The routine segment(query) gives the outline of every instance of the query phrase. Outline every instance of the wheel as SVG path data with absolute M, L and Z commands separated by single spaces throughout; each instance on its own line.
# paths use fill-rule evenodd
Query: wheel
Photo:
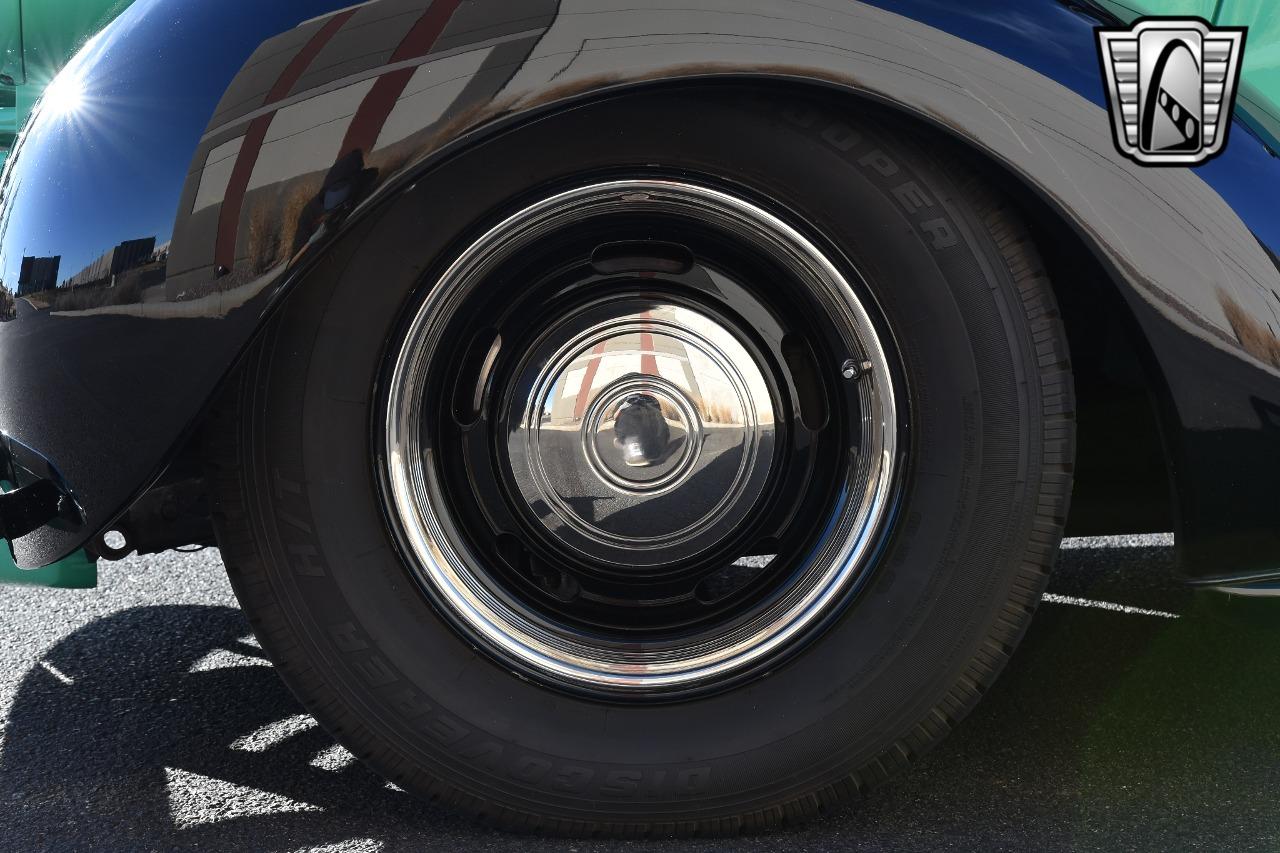
M 1073 449 L 1072 393 L 1066 344 L 1049 284 L 1016 214 L 953 152 L 870 108 L 856 116 L 805 100 L 709 88 L 627 95 L 510 129 L 425 174 L 353 235 L 287 302 L 251 352 L 215 418 L 209 450 L 218 540 L 238 596 L 280 672 L 317 719 L 356 754 L 405 789 L 512 829 L 627 835 L 730 833 L 810 816 L 874 784 L 936 743 L 973 706 L 1015 647 L 1039 599 L 1065 520 Z

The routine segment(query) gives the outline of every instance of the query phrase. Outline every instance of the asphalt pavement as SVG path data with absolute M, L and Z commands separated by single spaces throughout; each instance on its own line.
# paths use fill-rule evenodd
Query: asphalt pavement
M 744 839 L 621 843 L 521 838 L 485 830 L 384 784 L 321 731 L 279 682 L 236 606 L 215 551 L 136 558 L 103 567 L 96 592 L 0 588 L 0 850 L 406 851 L 791 850 L 1280 850 L 1280 654 L 1280 603 L 1189 592 L 1176 582 L 1168 539 L 1071 540 L 1024 643 L 999 682 L 957 731 L 913 770 L 853 807 L 808 826 Z

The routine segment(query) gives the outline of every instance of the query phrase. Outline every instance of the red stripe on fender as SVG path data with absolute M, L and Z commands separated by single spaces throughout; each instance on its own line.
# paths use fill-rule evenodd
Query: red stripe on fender
M 297 55 L 290 62 L 268 94 L 264 105 L 280 100 L 286 97 L 324 47 L 356 13 L 357 9 L 349 9 L 334 16 L 314 35 Z
M 228 271 L 234 266 L 241 210 L 247 190 L 248 183 L 274 113 L 253 120 L 244 138 L 225 192 L 219 217 L 214 259 L 216 266 Z
M 347 131 L 338 155 L 339 159 L 356 150 L 361 150 L 367 155 L 372 149 L 392 110 L 416 69 L 408 68 L 385 74 L 378 79 L 362 101 Z
M 461 0 L 435 0 L 428 7 L 394 52 L 389 62 L 394 63 L 422 56 L 432 48 L 453 15 L 461 4 Z
M 242 209 L 250 178 L 259 156 L 268 129 L 275 112 L 255 118 L 250 125 L 240 149 L 222 202 L 215 245 L 214 261 L 216 266 L 230 270 L 234 265 Z M 357 11 L 353 8 L 334 16 L 310 39 L 288 64 L 263 101 L 265 106 L 285 98 L 323 48 Z
M 349 127 L 338 156 L 339 160 L 357 149 L 367 155 L 372 149 L 393 108 L 416 70 L 409 68 L 391 72 L 380 77 L 364 98 Z M 389 60 L 389 64 L 417 58 L 430 51 L 460 5 L 462 0 L 434 0 L 406 35 Z

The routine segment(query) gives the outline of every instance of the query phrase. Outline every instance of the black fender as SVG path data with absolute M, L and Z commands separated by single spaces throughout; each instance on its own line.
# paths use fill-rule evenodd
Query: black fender
M 36 450 L 56 467 L 83 514 L 83 523 L 46 525 L 12 543 L 19 565 L 38 566 L 65 556 L 102 530 L 153 482 L 269 312 L 333 244 L 416 174 L 483 135 L 565 105 L 642 85 L 711 78 L 784 80 L 877 100 L 941 129 L 1007 171 L 1054 210 L 1103 265 L 1149 348 L 1176 497 L 1178 546 L 1183 567 L 1191 577 L 1261 576 L 1280 571 L 1280 506 L 1270 489 L 1280 478 L 1280 222 L 1272 213 L 1280 184 L 1280 160 L 1239 121 L 1222 156 L 1197 169 L 1135 166 L 1114 149 L 1094 48 L 1095 13 L 1053 0 L 996 0 L 969 4 L 828 2 L 686 0 L 678 9 L 649 0 L 621 4 L 539 0 L 376 0 L 348 8 L 320 0 L 142 0 L 80 54 L 65 73 L 83 90 L 77 107 L 42 102 L 0 181 L 0 280 L 22 292 L 0 327 L 0 431 Z M 823 130 L 837 147 L 853 138 L 834 125 Z

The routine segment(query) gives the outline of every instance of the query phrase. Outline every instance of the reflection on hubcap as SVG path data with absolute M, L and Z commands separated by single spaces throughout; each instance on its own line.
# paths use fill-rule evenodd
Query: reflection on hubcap
M 525 404 L 509 405 L 507 443 L 513 477 L 530 510 L 555 539 L 581 553 L 612 564 L 655 565 L 688 558 L 720 541 L 762 495 L 773 460 L 775 408 L 760 366 L 729 324 L 683 306 L 629 299 L 589 307 L 555 324 L 525 361 L 521 380 L 513 385 Z
M 634 374 L 622 378 L 598 396 L 584 422 L 583 451 L 586 460 L 601 481 L 625 493 L 644 493 L 686 481 L 702 445 L 701 423 L 688 398 L 653 377 Z
M 629 468 L 654 468 L 678 452 L 693 448 L 696 443 L 689 438 L 690 424 L 670 398 L 662 400 L 654 389 L 646 387 L 642 393 L 630 394 L 605 408 L 601 417 L 588 426 L 592 437 L 590 444 L 608 468 L 623 479 L 629 487 L 652 481 L 642 473 L 632 476 L 617 466 L 619 454 L 610 453 L 604 440 L 607 436 L 606 421 L 613 424 L 613 444 L 621 450 L 620 461 Z M 664 401 L 672 414 L 663 411 Z M 671 417 L 678 419 L 674 424 L 670 422 Z

